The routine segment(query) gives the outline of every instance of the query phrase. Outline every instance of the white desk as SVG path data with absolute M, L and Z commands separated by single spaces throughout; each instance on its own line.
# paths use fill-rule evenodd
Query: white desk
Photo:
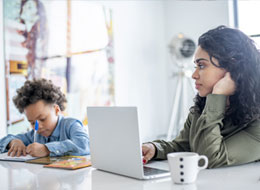
M 167 190 L 220 190 L 230 190 L 234 189 L 239 190 L 260 190 L 260 162 L 240 166 L 217 169 L 204 170 L 200 172 L 196 183 L 191 185 L 176 185 L 172 183 L 170 177 L 153 180 L 145 180 L 147 181 L 138 180 L 105 172 L 100 171 L 90 167 L 72 171 L 59 169 L 45 168 L 41 165 L 35 164 L 29 164 L 21 162 L 6 162 L 0 161 L 0 190 L 12 189 L 27 190 L 43 189 L 54 190 L 58 189 L 87 190 Z M 160 166 L 163 168 L 168 166 L 163 162 L 151 164 Z

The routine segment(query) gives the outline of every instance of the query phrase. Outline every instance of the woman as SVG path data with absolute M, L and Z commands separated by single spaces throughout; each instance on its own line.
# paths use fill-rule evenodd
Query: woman
M 241 31 L 223 26 L 220 26 L 203 34 L 199 39 L 194 61 L 196 68 L 192 76 L 195 81 L 196 88 L 199 92 L 195 98 L 195 104 L 191 109 L 183 129 L 177 138 L 170 142 L 159 140 L 143 144 L 142 148 L 145 163 L 152 159 L 166 159 L 168 153 L 185 151 L 192 152 L 196 152 L 201 155 L 206 155 L 209 160 L 209 168 L 213 168 L 228 165 L 242 164 L 252 162 L 260 159 L 260 54 L 252 40 Z

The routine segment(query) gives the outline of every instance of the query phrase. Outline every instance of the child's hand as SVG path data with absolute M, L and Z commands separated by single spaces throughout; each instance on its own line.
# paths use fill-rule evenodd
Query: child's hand
M 22 156 L 26 156 L 26 147 L 22 141 L 18 139 L 15 139 L 11 141 L 8 146 L 9 147 L 8 156 L 12 156 L 12 157 L 16 156 L 18 157 L 24 155 Z
M 27 146 L 26 151 L 26 153 L 34 157 L 44 157 L 49 155 L 50 153 L 50 152 L 47 147 L 43 144 L 41 144 L 36 142 L 34 143 L 33 143 Z
M 156 150 L 154 145 L 150 143 L 146 143 L 142 145 L 142 149 L 143 159 L 144 164 L 145 164 L 150 160 L 152 159 L 155 154 Z
M 229 72 L 228 71 L 222 79 L 221 79 L 214 85 L 212 94 L 222 94 L 228 96 L 233 95 L 235 91 L 235 87 L 236 89 L 235 83 L 231 77 Z

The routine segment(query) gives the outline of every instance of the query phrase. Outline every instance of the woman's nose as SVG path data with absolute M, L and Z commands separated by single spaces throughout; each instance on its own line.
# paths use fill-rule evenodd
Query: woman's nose
M 198 79 L 199 78 L 198 69 L 195 69 L 195 70 L 192 75 L 193 80 L 194 79 Z

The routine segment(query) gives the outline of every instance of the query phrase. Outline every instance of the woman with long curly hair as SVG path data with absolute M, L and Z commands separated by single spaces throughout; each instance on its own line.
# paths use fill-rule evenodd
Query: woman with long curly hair
M 252 162 L 260 159 L 260 54 L 253 40 L 237 29 L 229 28 L 225 26 L 220 26 L 201 35 L 199 39 L 194 61 L 196 68 L 192 76 L 195 81 L 196 89 L 199 91 L 194 100 L 195 104 L 191 108 L 183 129 L 177 138 L 170 142 L 159 140 L 143 144 L 142 148 L 143 150 L 144 162 L 154 159 L 166 159 L 168 153 L 175 152 L 195 152 L 202 155 L 206 155 L 209 160 L 208 168 L 214 168 L 229 165 L 234 165 Z

